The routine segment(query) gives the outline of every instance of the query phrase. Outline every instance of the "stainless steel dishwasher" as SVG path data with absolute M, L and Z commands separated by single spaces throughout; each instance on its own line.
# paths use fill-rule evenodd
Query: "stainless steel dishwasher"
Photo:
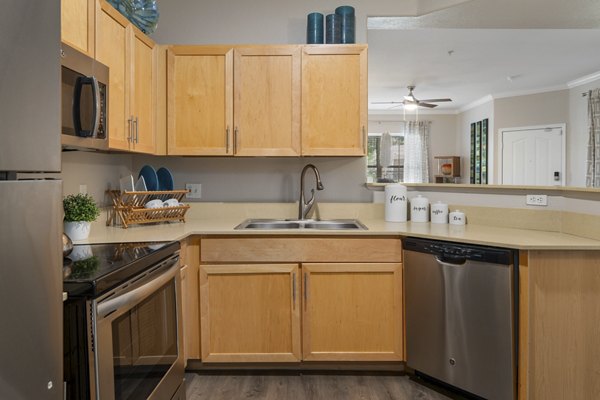
M 513 250 L 411 238 L 404 239 L 404 255 L 407 366 L 420 373 L 463 390 L 490 400 L 501 400 L 516 399 L 516 337 L 517 305 L 516 276 Z

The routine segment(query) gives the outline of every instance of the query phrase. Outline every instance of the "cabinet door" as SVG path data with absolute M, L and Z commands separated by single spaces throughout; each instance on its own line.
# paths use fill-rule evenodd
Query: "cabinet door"
M 242 156 L 300 156 L 300 108 L 301 46 L 256 46 L 236 48 L 234 52 L 234 110 L 235 154 Z
M 96 23 L 96 59 L 109 67 L 108 124 L 109 147 L 112 149 L 129 150 L 130 140 L 130 130 L 128 110 L 130 80 L 129 71 L 129 62 L 127 58 L 128 42 L 128 21 L 108 3 L 100 0 Z
M 168 51 L 167 70 L 168 82 L 167 97 L 168 155 L 224 155 L 233 154 L 232 132 L 233 118 L 233 51 L 232 47 L 214 46 L 171 46 Z
M 132 148 L 137 152 L 154 153 L 156 148 L 155 131 L 155 75 L 156 68 L 154 55 L 155 43 L 147 37 L 140 31 L 132 27 L 132 32 L 133 40 L 131 57 L 132 87 L 130 88 L 132 95 L 130 99 L 130 114 L 134 118 Z
M 61 0 L 61 40 L 71 46 L 93 58 L 94 56 L 94 42 L 95 0 Z
M 302 57 L 302 154 L 307 155 L 358 156 L 366 154 L 367 86 L 367 47 L 363 45 L 345 45 L 341 46 L 304 46 Z
M 253 264 L 251 265 L 201 265 L 200 271 L 201 336 L 202 362 L 295 362 L 300 360 L 300 307 L 298 286 L 298 264 Z
M 303 280 L 303 317 L 302 321 L 303 339 L 303 360 L 336 361 L 397 361 L 403 359 L 402 263 L 332 263 L 314 264 L 302 264 Z
M 191 238 L 182 242 L 180 252 L 182 263 L 185 264 L 181 269 L 180 273 L 182 286 L 182 313 L 183 325 L 184 359 L 186 363 L 190 359 L 200 359 L 199 310 L 199 239 Z

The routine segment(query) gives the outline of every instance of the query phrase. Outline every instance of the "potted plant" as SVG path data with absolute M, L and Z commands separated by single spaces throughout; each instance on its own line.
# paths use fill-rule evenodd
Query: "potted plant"
M 73 240 L 81 240 L 85 239 L 89 236 L 91 224 L 100 215 L 100 211 L 93 198 L 87 194 L 78 194 L 74 195 L 69 195 L 63 199 L 64 217 L 64 232 Z

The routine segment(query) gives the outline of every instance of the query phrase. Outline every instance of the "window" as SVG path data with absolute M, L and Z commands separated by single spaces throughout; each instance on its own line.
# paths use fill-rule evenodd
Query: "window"
M 404 135 L 399 133 L 390 133 L 391 144 L 387 150 L 382 148 L 382 133 L 368 133 L 368 140 L 367 167 L 367 182 L 372 183 L 378 183 L 403 182 L 404 157 Z M 386 159 L 385 151 L 389 151 L 389 160 Z M 389 165 L 383 165 L 384 163 Z

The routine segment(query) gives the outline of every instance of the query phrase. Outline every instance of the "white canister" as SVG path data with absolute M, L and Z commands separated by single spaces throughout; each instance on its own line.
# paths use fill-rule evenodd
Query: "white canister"
M 421 195 L 419 195 L 411 199 L 411 204 L 410 208 L 411 212 L 411 221 L 416 222 L 429 222 L 429 200 Z
M 466 221 L 466 217 L 464 212 L 457 210 L 455 210 L 449 214 L 449 223 L 452 225 L 465 225 Z
M 406 186 L 399 184 L 389 184 L 385 186 L 385 220 L 389 222 L 407 222 L 407 190 Z
M 431 223 L 444 224 L 448 223 L 448 205 L 439 201 L 431 205 Z

